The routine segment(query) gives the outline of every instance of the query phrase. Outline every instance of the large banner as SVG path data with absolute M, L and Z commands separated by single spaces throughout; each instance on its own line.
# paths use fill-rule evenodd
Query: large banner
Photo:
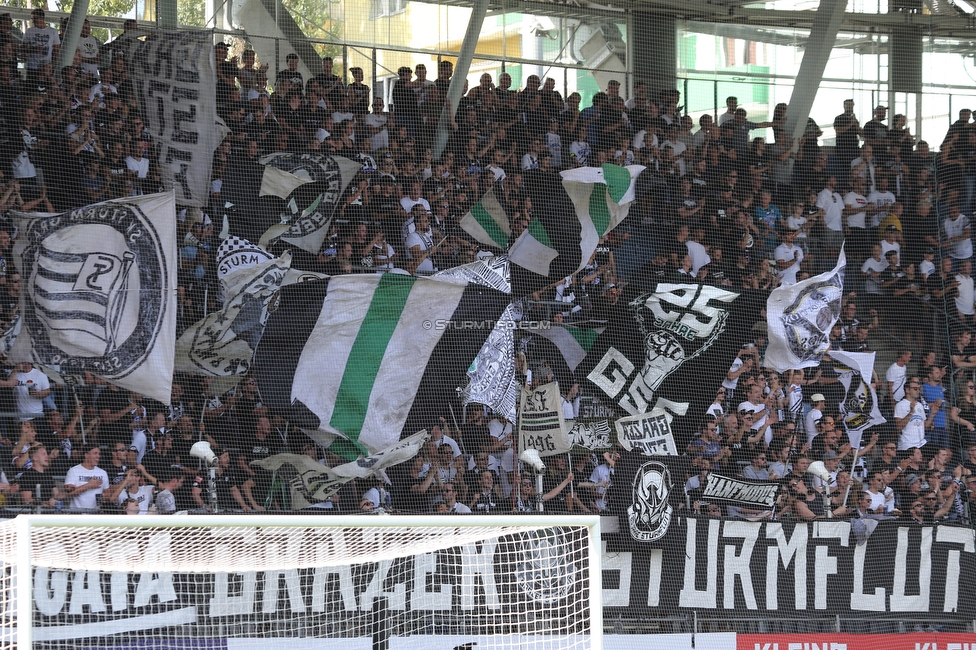
M 213 154 L 227 130 L 216 114 L 216 77 L 212 31 L 168 30 L 158 29 L 144 41 L 133 39 L 129 42 L 128 63 L 140 109 L 145 117 L 147 129 L 159 144 L 159 164 L 163 187 L 175 189 L 177 204 L 202 207 L 208 202 Z
M 287 624 L 289 630 L 309 629 L 325 619 L 353 624 L 370 618 L 376 599 L 384 598 L 390 613 L 416 620 L 438 613 L 471 621 L 480 613 L 470 632 L 485 633 L 509 612 L 581 608 L 589 590 L 584 540 L 570 532 L 561 532 L 573 553 L 551 553 L 550 539 L 518 534 L 438 552 L 361 565 L 280 571 L 201 574 L 136 573 L 130 574 L 35 569 L 34 581 L 34 641 L 61 641 L 166 628 L 169 636 L 196 637 L 221 626 L 225 636 L 238 636 L 236 627 L 259 616 L 262 625 Z M 849 522 L 784 523 L 675 517 L 668 535 L 655 543 L 634 545 L 628 535 L 604 535 L 601 582 L 605 620 L 639 614 L 652 619 L 693 610 L 728 617 L 839 615 L 864 618 L 969 617 L 976 602 L 976 549 L 972 530 L 960 527 L 915 525 L 883 521 L 864 546 L 855 544 Z M 96 558 L 122 552 L 140 554 L 120 540 L 81 540 L 77 551 Z M 267 551 L 261 530 L 244 540 L 225 530 L 213 543 L 260 554 Z M 306 548 L 328 543 L 330 533 L 310 534 L 294 543 Z M 153 541 L 151 552 L 165 554 L 175 539 L 163 532 Z M 254 557 L 237 558 L 250 567 Z
M 963 527 L 919 525 L 900 521 L 882 522 L 862 546 L 856 543 L 848 520 L 829 520 L 813 522 L 751 522 L 733 519 L 672 518 L 666 535 L 650 543 L 635 540 L 628 532 L 603 538 L 607 541 L 603 567 L 604 585 L 618 585 L 603 591 L 604 608 L 637 608 L 648 606 L 652 617 L 684 610 L 738 612 L 745 616 L 765 615 L 822 616 L 826 613 L 857 617 L 930 613 L 934 617 L 970 612 L 976 604 L 976 549 L 973 531 Z M 604 612 L 610 618 L 619 612 Z
M 14 220 L 21 232 L 12 252 L 24 281 L 19 303 L 23 324 L 9 356 L 14 361 L 29 360 L 38 365 L 53 367 L 62 375 L 82 375 L 87 371 L 119 386 L 168 403 L 174 368 L 177 269 L 175 204 L 172 192 L 117 199 L 57 214 L 14 214 Z
M 702 387 L 714 387 L 721 383 L 742 345 L 754 339 L 751 328 L 760 315 L 756 293 L 734 292 L 724 288 L 690 282 L 656 282 L 649 272 L 629 285 L 611 313 L 608 325 L 575 371 L 582 390 L 597 397 L 619 417 L 643 415 L 659 408 L 668 409 L 675 417 L 669 426 L 679 449 L 688 443 L 700 421 L 686 415 L 704 413 L 714 396 L 703 391 Z

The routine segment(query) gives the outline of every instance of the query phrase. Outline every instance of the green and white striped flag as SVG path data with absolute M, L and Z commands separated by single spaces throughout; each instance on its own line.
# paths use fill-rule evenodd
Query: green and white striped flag
M 339 276 L 282 287 L 278 307 L 270 318 L 256 353 L 255 366 L 263 402 L 332 451 L 350 460 L 391 447 L 405 433 L 432 428 L 457 388 L 467 383 L 466 372 L 511 297 L 501 291 L 462 282 L 414 277 L 396 274 Z
M 488 246 L 502 249 L 506 248 L 511 232 L 508 216 L 496 196 L 493 187 L 471 209 L 459 222 L 461 228 L 479 242 Z
M 575 372 L 576 368 L 584 359 L 603 329 L 586 329 L 565 325 L 554 325 L 551 327 L 534 330 L 533 333 L 543 337 L 553 343 L 559 351 L 570 371 Z
M 625 167 L 605 163 L 602 167 L 584 167 L 561 172 L 563 190 L 573 205 L 578 219 L 580 260 L 577 270 L 587 263 L 598 245 L 600 238 L 624 220 L 635 197 L 634 189 L 637 177 L 646 168 L 636 165 Z M 512 262 L 539 275 L 548 276 L 550 272 L 550 265 L 561 253 L 559 244 L 554 243 L 565 238 L 566 232 L 550 232 L 551 224 L 547 227 L 538 219 L 533 219 L 527 228 L 510 248 L 509 255 Z M 557 224 L 559 228 L 567 229 L 569 224 Z

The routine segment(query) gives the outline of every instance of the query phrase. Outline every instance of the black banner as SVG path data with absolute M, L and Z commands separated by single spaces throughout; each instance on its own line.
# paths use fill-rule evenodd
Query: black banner
M 976 601 L 976 549 L 973 530 L 963 527 L 922 525 L 896 521 L 881 522 L 864 545 L 856 545 L 849 521 L 840 519 L 811 522 L 748 522 L 743 520 L 672 517 L 666 537 L 650 543 L 637 542 L 626 532 L 604 538 L 607 544 L 603 562 L 605 615 L 614 616 L 613 607 L 647 607 L 656 617 L 683 610 L 706 610 L 737 611 L 744 615 L 788 613 L 793 616 L 834 614 L 864 616 L 931 613 L 934 617 L 973 611 Z
M 582 389 L 615 410 L 617 416 L 639 415 L 660 407 L 670 411 L 676 416 L 671 424 L 679 450 L 684 446 L 700 423 L 697 418 L 681 414 L 703 414 L 715 395 L 709 392 L 719 386 L 742 345 L 755 338 L 750 329 L 759 317 L 759 305 L 756 292 L 737 291 L 693 282 L 656 282 L 641 274 L 639 280 L 631 283 L 611 313 L 609 325 L 575 372 Z

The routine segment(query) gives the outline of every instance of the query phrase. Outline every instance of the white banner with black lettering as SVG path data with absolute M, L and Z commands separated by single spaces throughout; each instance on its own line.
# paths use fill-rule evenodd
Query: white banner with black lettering
M 620 445 L 627 451 L 639 451 L 646 456 L 665 456 L 678 454 L 671 427 L 672 416 L 663 408 L 655 408 L 648 413 L 619 419 L 615 422 Z
M 535 388 L 522 390 L 520 415 L 518 428 L 519 436 L 519 450 L 536 449 L 541 457 L 565 453 L 572 449 L 564 418 L 558 384 L 552 382 Z
M 186 206 L 206 207 L 209 198 L 213 153 L 227 131 L 216 111 L 216 75 L 212 31 L 156 29 L 151 37 L 143 41 L 131 38 L 126 59 L 137 99 L 148 131 L 159 146 L 158 161 L 163 188 L 174 188 L 177 203 Z

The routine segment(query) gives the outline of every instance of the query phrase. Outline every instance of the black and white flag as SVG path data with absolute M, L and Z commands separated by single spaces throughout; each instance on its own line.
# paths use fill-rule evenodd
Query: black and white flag
M 14 214 L 20 233 L 13 254 L 23 279 L 20 308 L 23 320 L 22 329 L 11 352 L 11 361 L 30 360 L 36 364 L 59 367 L 62 374 L 81 375 L 88 371 L 121 387 L 169 403 L 174 365 L 176 317 L 176 206 L 172 192 L 108 201 L 59 214 Z
M 509 304 L 496 323 L 467 373 L 470 380 L 462 392 L 466 404 L 472 402 L 486 405 L 512 422 L 517 418 L 516 409 L 519 401 L 520 387 L 516 379 L 514 351 L 515 347 L 514 327 L 521 318 L 522 307 L 520 302 L 516 301 Z M 444 270 L 435 274 L 434 278 L 451 278 L 473 283 L 507 293 L 511 293 L 509 262 L 507 256 L 501 255 Z
M 217 250 L 216 261 L 217 276 L 226 290 L 229 279 L 236 272 L 252 268 L 262 263 L 272 260 L 274 256 L 259 246 L 253 244 L 246 239 L 235 236 L 230 236 L 222 241 Z
M 777 371 L 818 366 L 829 345 L 830 330 L 840 315 L 846 259 L 842 248 L 836 267 L 830 271 L 814 276 L 790 286 L 778 287 L 770 293 L 767 303 L 767 320 L 769 343 L 764 359 L 764 365 Z
M 751 335 L 749 329 L 759 313 L 757 292 L 738 291 L 694 282 L 657 282 L 650 273 L 641 273 L 627 287 L 622 298 L 612 310 L 608 327 L 597 339 L 575 372 L 581 386 L 623 416 L 641 415 L 659 407 L 666 408 L 677 416 L 705 412 L 712 399 L 700 387 L 719 385 L 741 346 Z M 686 416 L 676 418 L 671 424 L 679 448 L 687 443 L 698 423 Z
M 320 154 L 305 154 L 281 152 L 267 155 L 260 160 L 261 164 L 290 174 L 303 181 L 287 198 L 284 210 L 280 216 L 280 224 L 273 226 L 265 232 L 260 241 L 262 247 L 267 248 L 273 240 L 277 239 L 315 255 L 320 252 L 334 214 L 344 195 L 345 188 L 361 168 L 361 164 L 343 157 Z
M 228 130 L 216 113 L 216 74 L 212 31 L 158 29 L 144 42 L 131 37 L 127 42 L 129 48 L 126 58 L 141 112 L 145 117 L 147 130 L 159 145 L 159 166 L 163 188 L 175 190 L 176 202 L 181 205 L 203 207 L 209 200 L 213 153 Z
M 840 383 L 844 386 L 845 392 L 844 399 L 838 406 L 852 446 L 859 447 L 863 433 L 870 428 L 887 422 L 880 411 L 878 397 L 871 383 L 875 357 L 875 353 L 857 353 L 832 350 L 827 354 L 837 362 L 835 366 Z
M 286 251 L 281 258 L 272 259 L 228 276 L 227 298 L 222 309 L 211 314 L 188 328 L 176 342 L 176 371 L 195 375 L 214 376 L 244 375 L 250 369 L 254 354 L 268 318 L 269 308 L 282 284 L 291 263 L 291 255 Z
M 577 419 L 569 433 L 570 441 L 573 446 L 587 449 L 594 451 L 612 448 L 614 443 L 611 438 L 612 430 L 609 420 L 605 418 L 599 420 L 584 422 Z

